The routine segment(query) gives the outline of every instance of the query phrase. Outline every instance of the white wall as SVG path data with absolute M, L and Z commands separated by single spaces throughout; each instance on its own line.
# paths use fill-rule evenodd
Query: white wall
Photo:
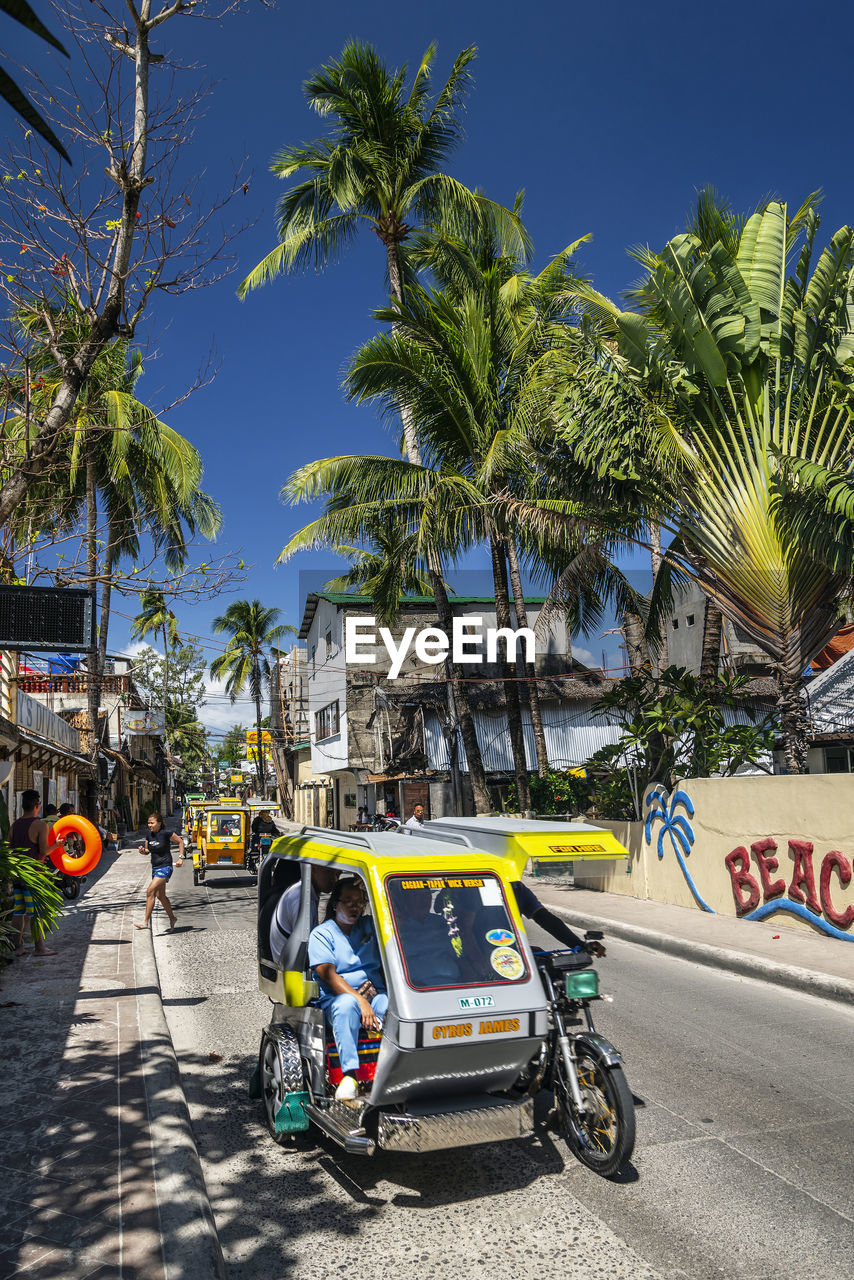
M 315 776 L 349 768 L 347 733 L 346 693 L 346 678 L 343 645 L 343 622 L 337 606 L 320 598 L 306 642 L 309 710 L 312 770 Z M 339 706 L 339 732 L 332 737 L 316 742 L 316 713 L 337 699 Z M 330 652 L 325 637 L 331 631 L 332 647 Z M 312 663 L 312 649 L 315 657 Z

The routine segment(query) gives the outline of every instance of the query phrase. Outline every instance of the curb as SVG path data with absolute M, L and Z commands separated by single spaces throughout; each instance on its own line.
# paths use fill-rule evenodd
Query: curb
M 854 1002 L 854 982 L 745 953 L 690 940 L 616 920 L 574 911 L 561 906 L 551 906 L 550 909 L 573 925 L 589 928 L 601 927 L 614 937 L 690 961 L 763 981 L 851 1006 Z
M 154 989 L 150 994 L 137 994 L 140 1047 L 150 1129 L 155 1193 L 160 1229 L 163 1264 L 167 1280 L 227 1280 L 224 1261 L 195 1140 L 176 1055 L 162 1005 L 161 990 L 151 931 L 134 930 L 133 959 L 137 990 Z

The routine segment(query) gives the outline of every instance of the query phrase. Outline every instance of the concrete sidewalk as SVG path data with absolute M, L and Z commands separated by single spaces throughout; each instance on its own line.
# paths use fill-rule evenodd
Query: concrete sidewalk
M 173 1049 L 163 1014 L 151 934 L 131 928 L 133 918 L 142 919 L 141 895 L 149 879 L 149 866 L 134 849 L 105 853 L 77 902 L 69 905 L 49 943 L 59 954 L 41 961 L 32 954 L 6 968 L 0 976 L 0 1041 L 2 1048 L 0 1135 L 0 1277 L 26 1275 L 29 1280 L 179 1280 L 218 1280 L 224 1270 Z M 162 911 L 154 915 L 158 929 L 166 923 Z
M 561 915 L 572 925 L 602 930 L 606 936 L 626 940 L 690 960 L 848 1004 L 854 1004 L 854 944 L 772 921 L 750 921 L 616 894 L 576 888 L 537 877 L 526 877 L 526 881 L 544 904 Z

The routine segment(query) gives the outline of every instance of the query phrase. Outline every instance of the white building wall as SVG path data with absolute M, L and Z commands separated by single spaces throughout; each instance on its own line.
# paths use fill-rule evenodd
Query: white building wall
M 344 658 L 342 617 L 336 605 L 320 598 L 307 639 L 307 671 L 312 770 L 315 776 L 349 768 L 347 726 L 346 689 L 346 676 Z M 329 737 L 317 740 L 317 717 L 322 708 L 338 702 L 339 718 L 338 732 Z

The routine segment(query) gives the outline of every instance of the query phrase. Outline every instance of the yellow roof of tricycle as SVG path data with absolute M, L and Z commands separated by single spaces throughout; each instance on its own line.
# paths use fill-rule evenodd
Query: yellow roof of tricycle
M 428 821 L 422 830 L 416 833 L 419 839 L 434 838 L 465 837 L 476 847 L 521 862 L 522 869 L 529 858 L 542 862 L 628 859 L 629 853 L 610 830 L 582 822 L 569 822 L 546 819 L 527 820 L 508 816 L 478 816 L 467 818 L 448 817 Z
M 326 863 L 360 872 L 377 871 L 381 874 L 404 871 L 415 863 L 428 864 L 438 869 L 459 867 L 462 861 L 473 870 L 495 869 L 512 881 L 520 879 L 530 856 L 542 861 L 565 861 L 577 858 L 628 858 L 628 852 L 609 831 L 580 824 L 538 824 L 498 818 L 499 827 L 478 828 L 477 824 L 495 822 L 489 819 L 454 820 L 476 824 L 463 830 L 437 822 L 412 835 L 406 831 L 357 833 L 305 826 L 297 833 L 274 840 L 271 852 L 288 859 Z

